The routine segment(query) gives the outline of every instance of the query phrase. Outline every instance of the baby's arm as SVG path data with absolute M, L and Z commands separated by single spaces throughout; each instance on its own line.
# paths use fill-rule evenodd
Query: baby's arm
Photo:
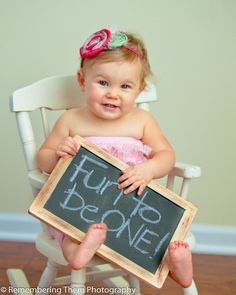
M 68 118 L 68 114 L 64 113 L 57 121 L 49 135 L 44 142 L 40 148 L 36 156 L 36 159 L 40 170 L 50 173 L 56 165 L 60 157 L 69 156 L 74 156 L 77 150 L 77 145 L 75 141 L 70 136 L 70 130 L 69 126 L 70 126 Z
M 171 146 L 168 141 L 162 133 L 158 125 L 154 119 L 151 115 L 147 112 L 144 126 L 143 139 L 142 139 L 144 143 L 152 148 L 152 152 L 149 159 L 140 164 L 137 164 L 126 169 L 118 180 L 120 189 L 125 189 L 124 193 L 127 194 L 137 189 L 138 187 L 138 195 L 142 194 L 147 184 L 153 179 L 160 178 L 168 174 L 169 171 L 173 168 L 175 161 L 175 154 Z

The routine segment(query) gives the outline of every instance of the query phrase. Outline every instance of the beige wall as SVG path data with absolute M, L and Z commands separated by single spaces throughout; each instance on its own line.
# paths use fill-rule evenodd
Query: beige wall
M 1 203 L 0 212 L 25 212 L 31 201 L 31 194 L 24 171 L 24 163 L 14 118 L 8 110 L 8 97 L 12 91 L 44 77 L 75 72 L 79 63 L 77 51 L 82 41 L 92 32 L 108 25 L 115 26 L 141 34 L 147 46 L 153 71 L 157 75 L 159 101 L 151 110 L 176 150 L 178 161 L 183 161 L 201 166 L 203 174 L 201 179 L 193 182 L 190 193 L 192 202 L 198 205 L 199 211 L 194 223 L 220 224 L 236 226 L 235 209 L 236 204 L 235 157 L 236 138 L 235 134 L 236 86 L 235 76 L 236 60 L 235 56 L 236 48 L 235 30 L 236 24 L 236 1 L 232 0 L 167 0 L 125 0 L 115 1 L 105 0 L 95 1 L 69 0 L 23 0 L 19 1 L 7 0 L 0 0 L 0 35 L 1 39 L 0 54 L 0 92 L 1 104 L 0 111 L 1 151 L 0 155 L 1 171 L 0 181 L 1 193 Z

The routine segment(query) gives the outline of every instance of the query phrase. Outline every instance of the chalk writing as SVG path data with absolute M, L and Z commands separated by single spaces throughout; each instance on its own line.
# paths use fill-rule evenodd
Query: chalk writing
M 82 155 L 82 160 L 79 165 L 75 165 L 75 170 L 70 178 L 71 183 L 75 182 L 72 188 L 65 191 L 65 197 L 64 202 L 60 202 L 61 208 L 72 211 L 79 211 L 80 218 L 84 221 L 90 224 L 95 222 L 94 215 L 96 214 L 100 216 L 99 221 L 108 225 L 107 232 L 116 232 L 116 238 L 120 238 L 123 232 L 127 229 L 128 231 L 128 242 L 130 247 L 134 247 L 143 254 L 149 254 L 150 259 L 158 250 L 169 235 L 169 232 L 162 238 L 156 233 L 147 228 L 147 224 L 151 223 L 153 224 L 161 222 L 161 213 L 144 202 L 148 192 L 145 192 L 140 198 L 132 197 L 136 204 L 128 219 L 126 217 L 121 210 L 111 208 L 104 213 L 99 211 L 99 207 L 90 204 L 86 204 L 86 196 L 82 196 L 76 189 L 77 184 L 75 180 L 81 177 L 86 190 L 86 194 L 89 194 L 89 190 L 94 190 L 96 195 L 102 197 L 105 193 L 107 188 L 111 187 L 113 185 L 118 186 L 117 182 L 112 181 L 106 177 L 102 177 L 100 181 L 95 185 L 91 185 L 88 183 L 94 183 L 93 178 L 95 179 L 96 173 L 96 165 L 103 169 L 109 169 L 108 165 L 99 162 L 85 155 Z M 137 215 L 146 223 L 142 223 L 135 233 L 131 229 L 131 224 L 132 218 L 136 216 Z M 122 190 L 115 199 L 112 206 L 116 206 L 121 199 L 125 197 Z M 94 163 L 92 171 L 90 171 L 83 166 L 86 166 L 86 162 Z M 146 250 L 142 249 L 142 245 L 146 248 L 146 244 L 153 250 L 153 254 Z M 116 223 L 115 227 L 110 224 L 109 219 L 114 219 L 116 219 Z M 153 244 L 154 250 L 151 246 L 151 240 Z M 72 203 L 72 198 L 77 200 Z M 131 237 L 131 232 L 133 233 L 133 237 Z M 73 203 L 73 205 L 69 204 Z
M 74 226 L 85 232 L 92 223 L 107 223 L 107 238 L 105 245 L 132 260 L 151 272 L 155 272 L 162 258 L 184 210 L 149 188 L 146 188 L 142 195 L 138 197 L 135 192 L 128 195 L 124 195 L 123 190 L 118 189 L 118 185 L 117 180 L 122 172 L 119 169 L 85 149 L 81 147 L 78 154 L 74 158 L 67 169 L 59 183 L 44 207 L 48 209 Z M 174 221 L 170 218 L 174 217 Z

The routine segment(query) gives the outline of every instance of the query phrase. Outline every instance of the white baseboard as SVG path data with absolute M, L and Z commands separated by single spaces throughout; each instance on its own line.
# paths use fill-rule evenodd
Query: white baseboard
M 31 216 L 27 214 L 2 213 L 0 213 L 0 240 L 14 241 L 31 242 L 35 241 L 37 235 L 41 230 L 41 226 L 39 221 Z
M 236 227 L 225 226 L 211 225 L 195 225 L 194 223 L 191 227 L 191 231 L 195 236 L 197 244 L 193 251 L 195 253 L 215 254 L 230 255 L 236 255 Z M 0 213 L 0 240 L 16 241 L 33 242 L 38 234 L 41 230 L 40 222 L 34 218 L 29 215 L 25 214 Z
M 196 245 L 192 252 L 197 253 L 213 254 L 232 255 L 236 255 L 236 227 L 229 226 L 211 225 L 201 224 L 203 225 L 197 225 L 193 224 L 190 228 L 191 232 L 193 233 L 196 238 Z

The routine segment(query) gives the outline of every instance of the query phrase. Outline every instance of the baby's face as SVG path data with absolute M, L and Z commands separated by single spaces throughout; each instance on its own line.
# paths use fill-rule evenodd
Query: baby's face
M 118 62 L 96 63 L 86 69 L 79 79 L 82 90 L 84 91 L 88 107 L 91 112 L 97 116 L 104 119 L 116 119 L 129 113 L 133 108 L 136 98 L 142 90 L 141 87 L 141 73 L 142 67 L 141 62 L 137 61 L 132 63 L 128 62 Z

